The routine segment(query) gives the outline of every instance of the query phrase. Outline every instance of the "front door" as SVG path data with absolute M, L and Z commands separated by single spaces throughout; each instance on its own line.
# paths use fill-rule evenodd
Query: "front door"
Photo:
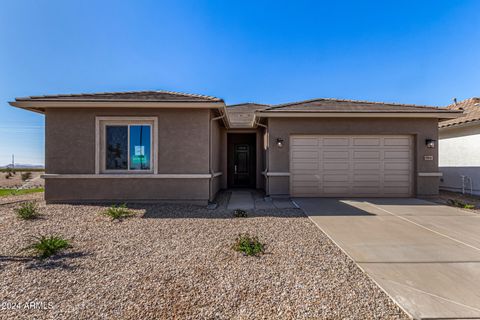
M 256 154 L 255 146 L 256 138 L 255 134 L 232 134 L 228 134 L 228 186 L 231 188 L 255 188 L 256 182 L 255 175 L 256 177 Z
M 250 171 L 251 169 L 249 165 L 250 161 L 250 146 L 247 144 L 234 144 L 234 175 L 233 180 L 234 186 L 250 186 Z

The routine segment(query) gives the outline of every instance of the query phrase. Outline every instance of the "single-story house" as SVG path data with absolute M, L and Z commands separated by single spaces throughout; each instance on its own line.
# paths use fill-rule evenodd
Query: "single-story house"
M 440 170 L 443 174 L 441 181 L 440 188 L 449 191 L 469 193 L 480 195 L 480 98 L 472 98 L 459 102 L 455 102 L 446 108 L 452 110 L 463 111 L 464 115 L 460 117 L 439 123 L 439 164 Z
M 36 96 L 15 99 L 10 105 L 45 114 L 45 199 L 49 202 L 105 201 L 185 201 L 203 203 L 213 200 L 218 190 L 226 188 L 261 188 L 270 196 L 339 197 L 397 197 L 428 196 L 438 194 L 439 179 L 437 146 L 439 121 L 457 118 L 463 111 L 433 107 L 387 103 L 331 99 L 317 99 L 271 106 L 253 103 L 226 106 L 223 100 L 215 97 L 163 91 Z

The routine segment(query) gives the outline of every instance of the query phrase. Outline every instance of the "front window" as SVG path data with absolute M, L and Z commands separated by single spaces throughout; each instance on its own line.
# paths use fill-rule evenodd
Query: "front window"
M 102 133 L 100 140 L 100 158 L 99 160 L 101 172 L 153 172 L 154 165 L 153 158 L 153 148 L 154 144 L 153 137 L 154 121 L 138 121 L 101 119 L 99 122 L 99 127 Z

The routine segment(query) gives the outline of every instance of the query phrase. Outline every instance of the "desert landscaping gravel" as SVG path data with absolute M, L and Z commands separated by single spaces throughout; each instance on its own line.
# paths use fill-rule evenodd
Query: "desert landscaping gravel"
M 0 319 L 172 319 L 312 319 L 319 318 L 340 319 L 407 319 L 406 315 L 339 249 L 298 209 L 274 210 L 258 210 L 249 213 L 249 218 L 233 218 L 231 212 L 225 209 L 225 193 L 217 209 L 213 210 L 191 205 L 129 205 L 137 215 L 117 223 L 99 213 L 107 207 L 96 205 L 47 205 L 39 200 L 41 218 L 29 222 L 17 219 L 13 211 L 19 204 L 0 205 L 0 304 Z M 19 250 L 27 245 L 33 236 L 52 233 L 61 235 L 72 240 L 73 247 L 57 257 L 42 261 L 27 257 Z M 258 237 L 266 246 L 266 253 L 258 257 L 248 257 L 232 250 L 233 241 L 239 233 L 249 233 Z M 30 302 L 37 303 L 37 308 L 24 306 Z

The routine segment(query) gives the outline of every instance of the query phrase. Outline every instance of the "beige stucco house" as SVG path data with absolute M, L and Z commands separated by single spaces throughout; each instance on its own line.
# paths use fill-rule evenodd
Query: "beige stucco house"
M 437 194 L 439 183 L 437 139 L 439 121 L 458 117 L 463 111 L 424 106 L 331 99 L 318 99 L 272 106 L 252 103 L 226 106 L 222 99 L 208 96 L 161 91 L 39 96 L 18 98 L 10 105 L 45 114 L 46 130 L 45 149 L 45 198 L 49 202 L 96 201 L 153 201 L 166 200 L 205 203 L 212 200 L 221 188 L 261 188 L 270 196 L 347 197 L 396 197 L 427 196 Z

